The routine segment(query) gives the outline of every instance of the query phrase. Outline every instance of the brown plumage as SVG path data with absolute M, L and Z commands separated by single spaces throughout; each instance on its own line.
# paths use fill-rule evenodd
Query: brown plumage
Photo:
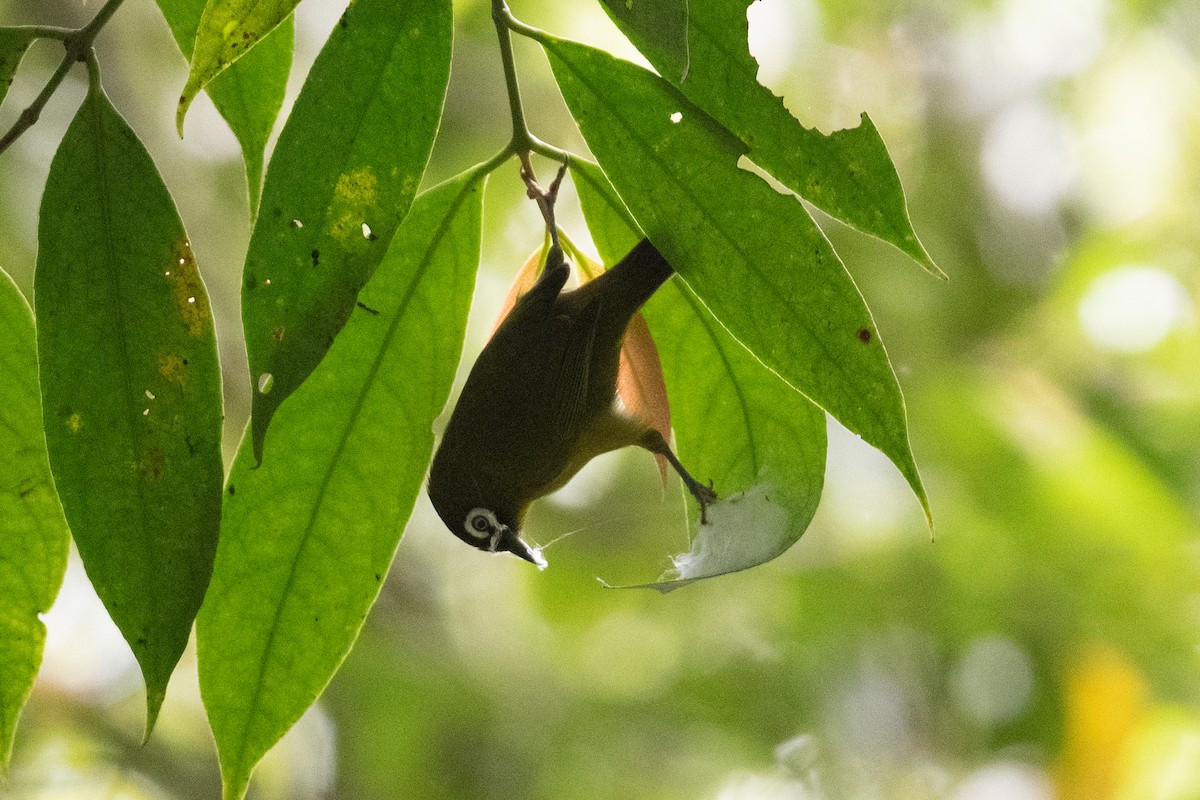
M 595 456 L 632 444 L 668 458 L 703 508 L 716 497 L 712 490 L 698 483 L 685 471 L 659 433 L 643 421 L 618 409 L 615 399 L 621 343 L 631 317 L 674 271 L 653 245 L 645 238 L 615 266 L 575 290 L 562 291 L 571 270 L 556 247 L 550 251 L 545 270 L 532 289 L 519 299 L 477 359 L 455 407 L 431 467 L 428 490 L 435 509 L 453 533 L 468 544 L 484 550 L 511 552 L 536 564 L 540 559 L 519 537 L 525 513 L 532 501 L 561 487 Z

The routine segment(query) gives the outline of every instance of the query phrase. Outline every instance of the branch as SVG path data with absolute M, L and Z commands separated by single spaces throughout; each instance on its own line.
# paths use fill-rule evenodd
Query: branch
M 518 22 L 511 13 L 505 0 L 492 0 L 492 15 L 497 34 L 512 119 L 512 135 L 505 152 L 518 156 L 520 163 L 520 175 L 526 186 L 528 197 L 536 202 L 544 218 L 551 241 L 551 249 L 560 251 L 557 227 L 554 217 L 554 207 L 559 187 L 571 158 L 568 152 L 552 146 L 540 140 L 529 131 L 524 112 L 516 71 L 510 30 L 521 32 L 537 30 Z M 538 183 L 529 157 L 531 153 L 536 153 L 562 163 L 559 171 L 547 190 L 543 190 Z
M 0 153 L 6 151 L 15 141 L 38 121 L 42 111 L 65 78 L 71 67 L 78 62 L 94 63 L 93 43 L 100 31 L 125 0 L 108 0 L 92 20 L 81 28 L 73 30 L 47 27 L 30 28 L 36 38 L 56 39 L 62 42 L 66 51 L 63 59 L 47 83 L 29 107 L 23 110 L 14 124 L 0 139 Z

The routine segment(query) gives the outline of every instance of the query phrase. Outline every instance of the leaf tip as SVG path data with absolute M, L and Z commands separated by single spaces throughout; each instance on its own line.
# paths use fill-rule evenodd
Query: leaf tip
M 910 451 L 908 455 L 907 463 L 900 469 L 914 494 L 922 510 L 932 541 L 935 533 L 935 524 L 932 510 L 927 493 Z
M 949 277 L 933 260 L 920 242 L 914 236 L 913 241 L 914 247 L 907 250 L 908 254 L 927 272 L 936 278 L 943 281 L 948 281 Z
M 162 705 L 165 699 L 165 685 L 152 687 L 147 682 L 147 714 L 146 723 L 142 740 L 143 745 L 147 744 L 152 734 L 161 710 Z
M 191 103 L 191 98 L 188 96 L 186 86 L 184 93 L 180 96 L 177 108 L 176 119 L 176 127 L 177 133 L 181 139 L 184 138 L 184 122 L 186 115 Z

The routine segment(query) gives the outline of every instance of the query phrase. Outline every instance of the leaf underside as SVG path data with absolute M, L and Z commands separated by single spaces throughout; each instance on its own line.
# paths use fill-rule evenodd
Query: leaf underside
M 148 731 L 152 727 L 172 671 L 183 650 L 209 578 L 219 524 L 221 483 L 221 382 L 212 319 L 206 293 L 176 208 L 148 153 L 99 88 L 88 93 L 52 162 L 40 212 L 35 290 L 40 381 L 50 462 L 69 525 L 93 586 L 139 661 L 147 688 Z
M 598 162 L 636 221 L 713 316 L 763 364 L 897 464 L 928 514 L 927 500 L 910 450 L 903 398 L 874 323 L 859 292 L 829 244 L 800 203 L 737 166 L 745 146 L 653 73 L 584 45 L 547 37 L 542 39 L 563 96 Z
M 251 438 L 258 458 L 273 413 L 315 368 L 354 309 L 357 294 L 378 265 L 416 193 L 438 127 L 449 71 L 452 28 L 450 0 L 400 4 L 390 0 L 358 0 L 342 16 L 318 57 L 275 147 L 243 272 L 242 317 L 253 386 Z
M 244 439 L 227 485 L 223 527 L 212 584 L 196 626 L 201 690 L 220 756 L 226 799 L 243 797 L 253 766 L 317 698 L 349 650 L 380 587 L 421 484 L 433 448 L 432 424 L 447 401 L 461 347 L 480 252 L 482 187 L 469 174 L 427 192 L 417 200 L 377 272 L 362 293 L 361 304 L 312 376 L 278 411 L 261 465 L 257 467 L 249 438 Z
M 242 151 L 252 216 L 256 211 L 260 194 L 265 148 L 283 101 L 292 60 L 294 28 L 291 20 L 285 20 L 266 35 L 247 55 L 216 76 L 205 88 L 217 109 L 237 138 Z M 156 0 L 181 51 L 190 59 L 197 32 L 205 6 L 204 0 Z
M 38 384 L 36 344 L 32 312 L 10 277 L 0 270 L 0 376 L 0 453 L 6 454 L 0 461 L 0 779 L 6 774 L 17 720 L 40 666 L 46 630 L 39 616 L 49 610 L 61 584 L 67 561 L 69 533 L 51 476 L 42 429 L 42 414 Z
M 711 480 L 723 499 L 708 511 L 709 524 L 697 526 L 690 552 L 676 557 L 673 571 L 649 586 L 666 592 L 694 581 L 757 566 L 783 553 L 803 534 L 817 508 L 823 484 L 826 449 L 825 414 L 763 366 L 721 326 L 683 281 L 677 278 L 664 285 L 643 309 L 655 337 L 666 376 L 675 423 L 678 457 L 699 480 Z M 571 165 L 585 218 L 605 262 L 612 263 L 641 237 L 598 166 L 577 160 Z
M 191 59 L 190 71 L 177 108 L 176 124 L 181 136 L 185 116 L 194 98 L 212 81 L 258 46 L 278 26 L 289 18 L 299 0 L 210 0 L 203 8 L 200 18 L 191 28 L 194 35 L 194 45 L 181 46 Z M 196 0 L 166 0 L 173 5 L 187 3 L 190 17 Z
M 912 228 L 901 183 L 881 136 L 865 112 L 858 127 L 826 133 L 802 125 L 784 106 L 782 99 L 757 82 L 758 65 L 748 48 L 749 27 L 746 12 L 752 0 L 692 0 L 687 22 L 691 66 L 685 79 L 674 69 L 675 58 L 655 39 L 614 13 L 614 21 L 661 74 L 694 104 L 743 141 L 749 158 L 781 183 L 834 218 L 897 247 L 934 275 L 945 277 L 926 252 Z
M 16 71 L 28 48 L 34 39 L 32 31 L 26 28 L 0 28 L 0 103 L 1 105 L 11 85 Z
M 630 2 L 626 0 L 601 0 L 602 7 L 623 31 L 655 53 L 657 59 L 655 65 L 659 72 L 676 80 L 685 80 L 689 72 L 689 3 L 695 0 L 654 0 L 650 2 Z

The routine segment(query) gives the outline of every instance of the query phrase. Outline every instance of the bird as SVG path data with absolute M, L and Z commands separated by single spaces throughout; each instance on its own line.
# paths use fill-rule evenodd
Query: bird
M 648 239 L 643 239 L 613 267 L 573 290 L 563 291 L 571 269 L 555 239 L 541 275 L 501 322 L 473 365 L 430 466 L 427 493 L 439 517 L 456 537 L 479 550 L 510 553 L 544 568 L 541 552 L 521 539 L 522 522 L 531 503 L 565 485 L 593 457 L 634 444 L 667 459 L 700 505 L 702 523 L 706 507 L 717 499 L 714 490 L 691 477 L 658 430 L 619 406 L 616 392 L 621 344 L 630 319 L 664 282 L 676 272 Z

